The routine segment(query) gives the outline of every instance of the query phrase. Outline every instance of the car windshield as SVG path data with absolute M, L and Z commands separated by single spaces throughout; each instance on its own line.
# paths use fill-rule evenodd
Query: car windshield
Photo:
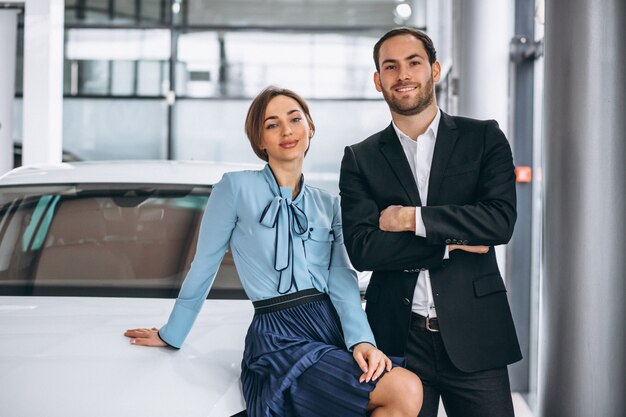
M 209 186 L 137 184 L 112 185 L 108 184 L 74 184 L 66 185 L 10 186 L 0 188 L 0 295 L 155 297 L 175 297 L 193 259 L 200 222 L 211 190 Z M 227 252 L 208 298 L 245 298 L 231 255 Z

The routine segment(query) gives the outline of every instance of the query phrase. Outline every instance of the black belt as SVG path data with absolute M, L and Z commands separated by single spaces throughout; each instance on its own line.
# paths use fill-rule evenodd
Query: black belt
M 328 294 L 320 292 L 316 289 L 312 288 L 272 298 L 253 302 L 255 310 L 255 314 L 260 314 L 279 311 L 288 308 L 315 301 L 330 299 L 329 298 Z
M 439 324 L 437 318 L 424 317 L 416 313 L 412 313 L 412 318 L 411 322 L 418 327 L 425 330 L 433 332 L 439 332 L 440 330 Z

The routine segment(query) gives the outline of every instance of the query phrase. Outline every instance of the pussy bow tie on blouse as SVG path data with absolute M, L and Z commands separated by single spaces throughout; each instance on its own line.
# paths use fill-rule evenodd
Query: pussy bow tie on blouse
M 281 295 L 287 293 L 294 287 L 298 290 L 293 271 L 293 235 L 304 236 L 308 230 L 308 219 L 303 210 L 289 197 L 283 196 L 286 191 L 291 196 L 291 189 L 287 187 L 280 188 L 268 165 L 265 169 L 266 178 L 274 194 L 273 198 L 265 208 L 260 218 L 260 223 L 269 228 L 274 228 L 276 232 L 275 239 L 275 253 L 274 266 L 276 271 L 280 272 L 278 291 Z M 295 200 L 299 200 L 303 191 L 303 178 L 300 182 L 300 192 Z

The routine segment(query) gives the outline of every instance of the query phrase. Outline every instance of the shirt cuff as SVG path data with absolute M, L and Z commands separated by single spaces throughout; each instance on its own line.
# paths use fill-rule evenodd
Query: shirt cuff
M 445 248 L 443 259 L 445 260 L 449 259 L 449 245 L 446 245 Z
M 163 342 L 169 347 L 177 350 L 181 348 L 172 345 L 162 338 L 160 333 L 158 332 L 157 331 L 157 335 L 162 342 Z
M 355 343 L 351 345 L 348 349 L 351 352 L 353 352 L 354 348 L 358 345 L 363 343 L 367 343 L 371 345 L 375 348 L 377 348 L 377 346 L 373 343 L 370 341 L 362 341 Z
M 416 207 L 415 214 L 415 232 L 416 236 L 424 237 L 425 239 L 426 235 L 426 231 L 424 223 L 422 218 L 421 211 L 421 207 Z

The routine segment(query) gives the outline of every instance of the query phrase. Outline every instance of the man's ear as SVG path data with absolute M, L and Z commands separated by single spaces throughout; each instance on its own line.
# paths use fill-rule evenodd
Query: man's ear
M 380 75 L 378 71 L 376 71 L 373 75 L 373 79 L 376 89 L 378 92 L 382 92 L 382 86 L 380 80 Z
M 433 80 L 436 84 L 437 83 L 440 81 L 441 71 L 441 66 L 439 61 L 437 59 L 432 65 L 432 70 Z

